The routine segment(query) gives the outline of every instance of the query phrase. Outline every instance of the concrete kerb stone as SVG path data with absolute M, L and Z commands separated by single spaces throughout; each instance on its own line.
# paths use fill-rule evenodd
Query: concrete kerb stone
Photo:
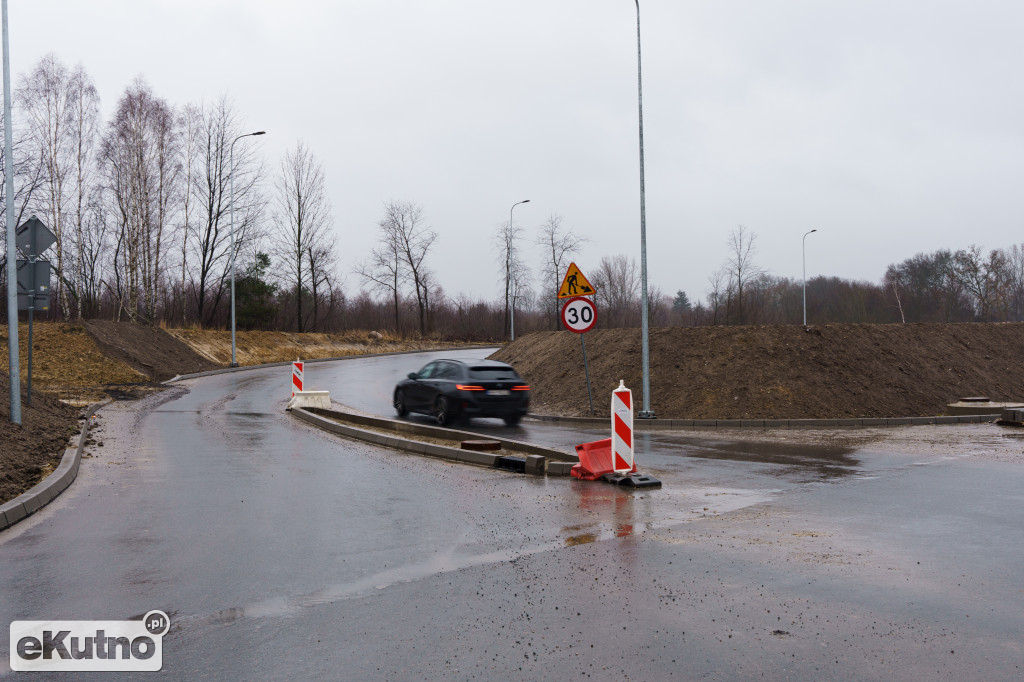
M 383 419 L 332 411 L 295 408 L 289 413 L 319 428 L 341 435 L 417 454 L 492 467 L 496 465 L 499 455 L 472 451 L 403 438 L 339 423 L 321 413 L 325 412 L 347 418 L 352 417 L 367 425 L 371 424 L 382 426 L 393 424 L 412 426 L 430 431 L 432 435 L 450 438 L 462 436 L 475 437 L 479 434 L 415 425 Z M 533 466 L 541 475 L 547 468 L 549 475 L 567 475 L 575 462 L 572 455 L 534 445 L 501 439 L 494 439 L 501 441 L 503 445 L 541 462 Z M 552 471 L 550 467 L 552 457 L 568 460 L 557 463 L 566 465 L 563 474 L 561 466 Z
M 87 407 L 76 447 L 66 449 L 57 468 L 43 480 L 21 495 L 0 506 L 0 532 L 39 510 L 68 488 L 77 476 L 80 466 L 81 456 L 89 430 L 91 417 L 102 407 L 111 401 L 107 400 Z

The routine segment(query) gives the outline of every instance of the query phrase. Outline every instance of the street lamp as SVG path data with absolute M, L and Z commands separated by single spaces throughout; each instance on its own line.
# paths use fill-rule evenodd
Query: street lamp
M 15 219 L 13 203 L 14 193 L 13 149 L 12 138 L 12 104 L 10 82 L 10 69 L 8 27 L 8 0 L 2 0 L 2 18 L 2 56 L 4 111 L 4 151 L 6 230 L 6 266 L 8 329 L 8 357 L 10 404 L 9 418 L 12 424 L 22 425 L 21 413 L 18 330 L 17 281 L 17 271 L 15 235 Z
M 234 213 L 233 167 L 233 148 L 235 143 L 244 137 L 265 135 L 265 131 L 259 131 L 237 136 L 230 145 L 229 164 L 230 192 L 230 222 L 231 252 L 230 256 L 231 282 L 231 367 L 237 367 L 236 352 L 236 327 L 235 304 L 235 237 L 233 217 Z
M 506 246 L 506 276 L 511 279 L 511 262 L 513 231 L 512 215 L 515 207 L 521 204 L 530 203 L 529 199 L 514 203 L 510 209 L 509 243 Z M 512 287 L 512 294 L 510 322 L 510 340 L 514 342 L 514 315 L 515 293 L 515 285 L 513 280 Z
M 807 326 L 806 291 L 806 237 L 812 233 L 817 232 L 817 228 L 812 230 L 804 234 L 802 242 L 803 242 L 803 323 L 805 327 Z
M 650 407 L 649 343 L 647 258 L 646 241 L 645 197 L 642 98 L 641 45 L 640 32 L 640 17 L 639 0 L 635 0 L 637 15 L 638 88 L 639 132 L 640 188 L 641 255 L 642 317 L 642 372 L 643 408 L 637 416 L 642 419 L 652 419 L 657 417 Z

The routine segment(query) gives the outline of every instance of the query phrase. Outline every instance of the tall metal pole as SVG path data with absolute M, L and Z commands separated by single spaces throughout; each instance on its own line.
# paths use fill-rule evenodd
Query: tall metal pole
M 510 270 L 511 266 L 512 242 L 514 235 L 512 217 L 514 208 L 519 204 L 530 203 L 529 199 L 514 203 L 510 209 L 509 242 L 506 246 L 506 276 L 511 279 L 512 275 Z M 515 337 L 514 326 L 515 283 L 512 279 L 512 296 L 510 314 L 510 340 L 514 341 Z
M 244 134 L 235 138 L 230 145 L 229 164 L 230 192 L 230 268 L 231 272 L 230 281 L 231 315 L 231 367 L 237 367 L 236 352 L 236 324 L 235 301 L 235 236 L 233 216 L 234 214 L 233 167 L 233 149 L 235 142 L 245 137 L 263 135 L 266 131 L 259 131 L 251 133 Z
M 807 324 L 806 299 L 806 236 L 817 231 L 817 229 L 813 229 L 805 234 L 804 233 L 802 243 L 803 241 L 803 324 L 806 328 Z
M 649 345 L 647 256 L 646 241 L 645 192 L 642 100 L 641 38 L 640 33 L 640 17 L 639 0 L 635 0 L 637 15 L 638 88 L 639 130 L 640 186 L 641 257 L 642 315 L 642 363 L 643 409 L 638 413 L 638 418 L 645 419 L 657 418 L 650 406 Z
M 8 29 L 8 0 L 2 0 L 2 36 L 4 100 L 4 128 L 5 150 L 4 158 L 6 227 L 7 239 L 7 280 L 9 375 L 10 399 L 10 422 L 20 425 L 21 419 L 18 326 L 18 311 L 16 285 L 17 277 L 15 245 L 15 220 L 13 202 L 14 193 L 13 168 L 12 119 Z

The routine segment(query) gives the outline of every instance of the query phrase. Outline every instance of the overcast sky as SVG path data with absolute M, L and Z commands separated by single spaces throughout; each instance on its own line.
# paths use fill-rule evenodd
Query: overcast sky
M 495 299 L 500 287 L 492 234 L 516 201 L 515 222 L 531 238 L 551 213 L 591 240 L 576 260 L 585 275 L 607 254 L 640 258 L 635 5 L 629 0 L 392 0 L 271 2 L 260 0 L 9 0 L 12 73 L 16 78 L 51 50 L 69 65 L 81 62 L 96 82 L 106 117 L 129 82 L 141 73 L 158 95 L 177 105 L 229 96 L 249 128 L 269 133 L 251 141 L 274 171 L 284 151 L 301 139 L 323 160 L 349 293 L 361 285 L 351 270 L 371 249 L 384 202 L 395 199 L 419 202 L 439 237 L 432 263 L 447 294 Z M 1021 241 L 1023 140 L 1024 3 L 1011 1 L 799 0 L 641 0 L 649 276 L 651 285 L 703 299 L 709 275 L 725 260 L 727 235 L 740 223 L 757 234 L 758 263 L 776 275 L 801 278 L 801 237 L 807 230 L 807 274 L 879 281 L 887 264 L 938 248 L 1003 247 Z M 541 253 L 523 243 L 535 271 Z

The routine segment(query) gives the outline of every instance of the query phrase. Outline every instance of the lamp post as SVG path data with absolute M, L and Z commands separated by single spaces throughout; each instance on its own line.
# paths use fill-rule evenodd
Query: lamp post
M 265 131 L 259 131 L 237 136 L 230 145 L 229 164 L 230 192 L 230 247 L 231 251 L 230 258 L 231 280 L 231 367 L 237 367 L 236 352 L 236 326 L 235 303 L 235 237 L 233 216 L 234 214 L 233 167 L 233 149 L 236 142 L 244 137 L 265 135 Z
M 808 235 L 817 231 L 817 229 L 812 229 L 812 230 L 804 234 L 802 242 L 803 242 L 803 325 L 807 327 L 806 291 L 806 238 Z
M 14 190 L 13 178 L 12 111 L 8 30 L 8 9 L 7 0 L 2 0 L 2 49 L 4 105 L 4 150 L 6 225 L 6 266 L 8 321 L 8 352 L 10 407 L 9 418 L 11 422 L 18 425 L 22 424 L 21 413 L 19 360 L 16 251 L 15 239 Z
M 506 276 L 511 279 L 512 275 L 510 270 L 511 266 L 512 242 L 514 235 L 512 217 L 514 208 L 518 205 L 522 204 L 529 203 L 529 199 L 514 203 L 510 209 L 509 244 L 506 245 Z M 513 280 L 512 285 L 512 293 L 510 321 L 510 340 L 514 342 L 514 315 L 515 293 L 515 285 Z
M 639 134 L 640 185 L 641 266 L 642 308 L 641 330 L 642 334 L 642 371 L 643 409 L 638 413 L 638 418 L 645 419 L 657 418 L 650 406 L 649 343 L 648 309 L 649 311 L 648 294 L 646 236 L 644 158 L 642 100 L 642 84 L 640 18 L 639 0 L 635 0 L 637 15 L 638 90 Z

